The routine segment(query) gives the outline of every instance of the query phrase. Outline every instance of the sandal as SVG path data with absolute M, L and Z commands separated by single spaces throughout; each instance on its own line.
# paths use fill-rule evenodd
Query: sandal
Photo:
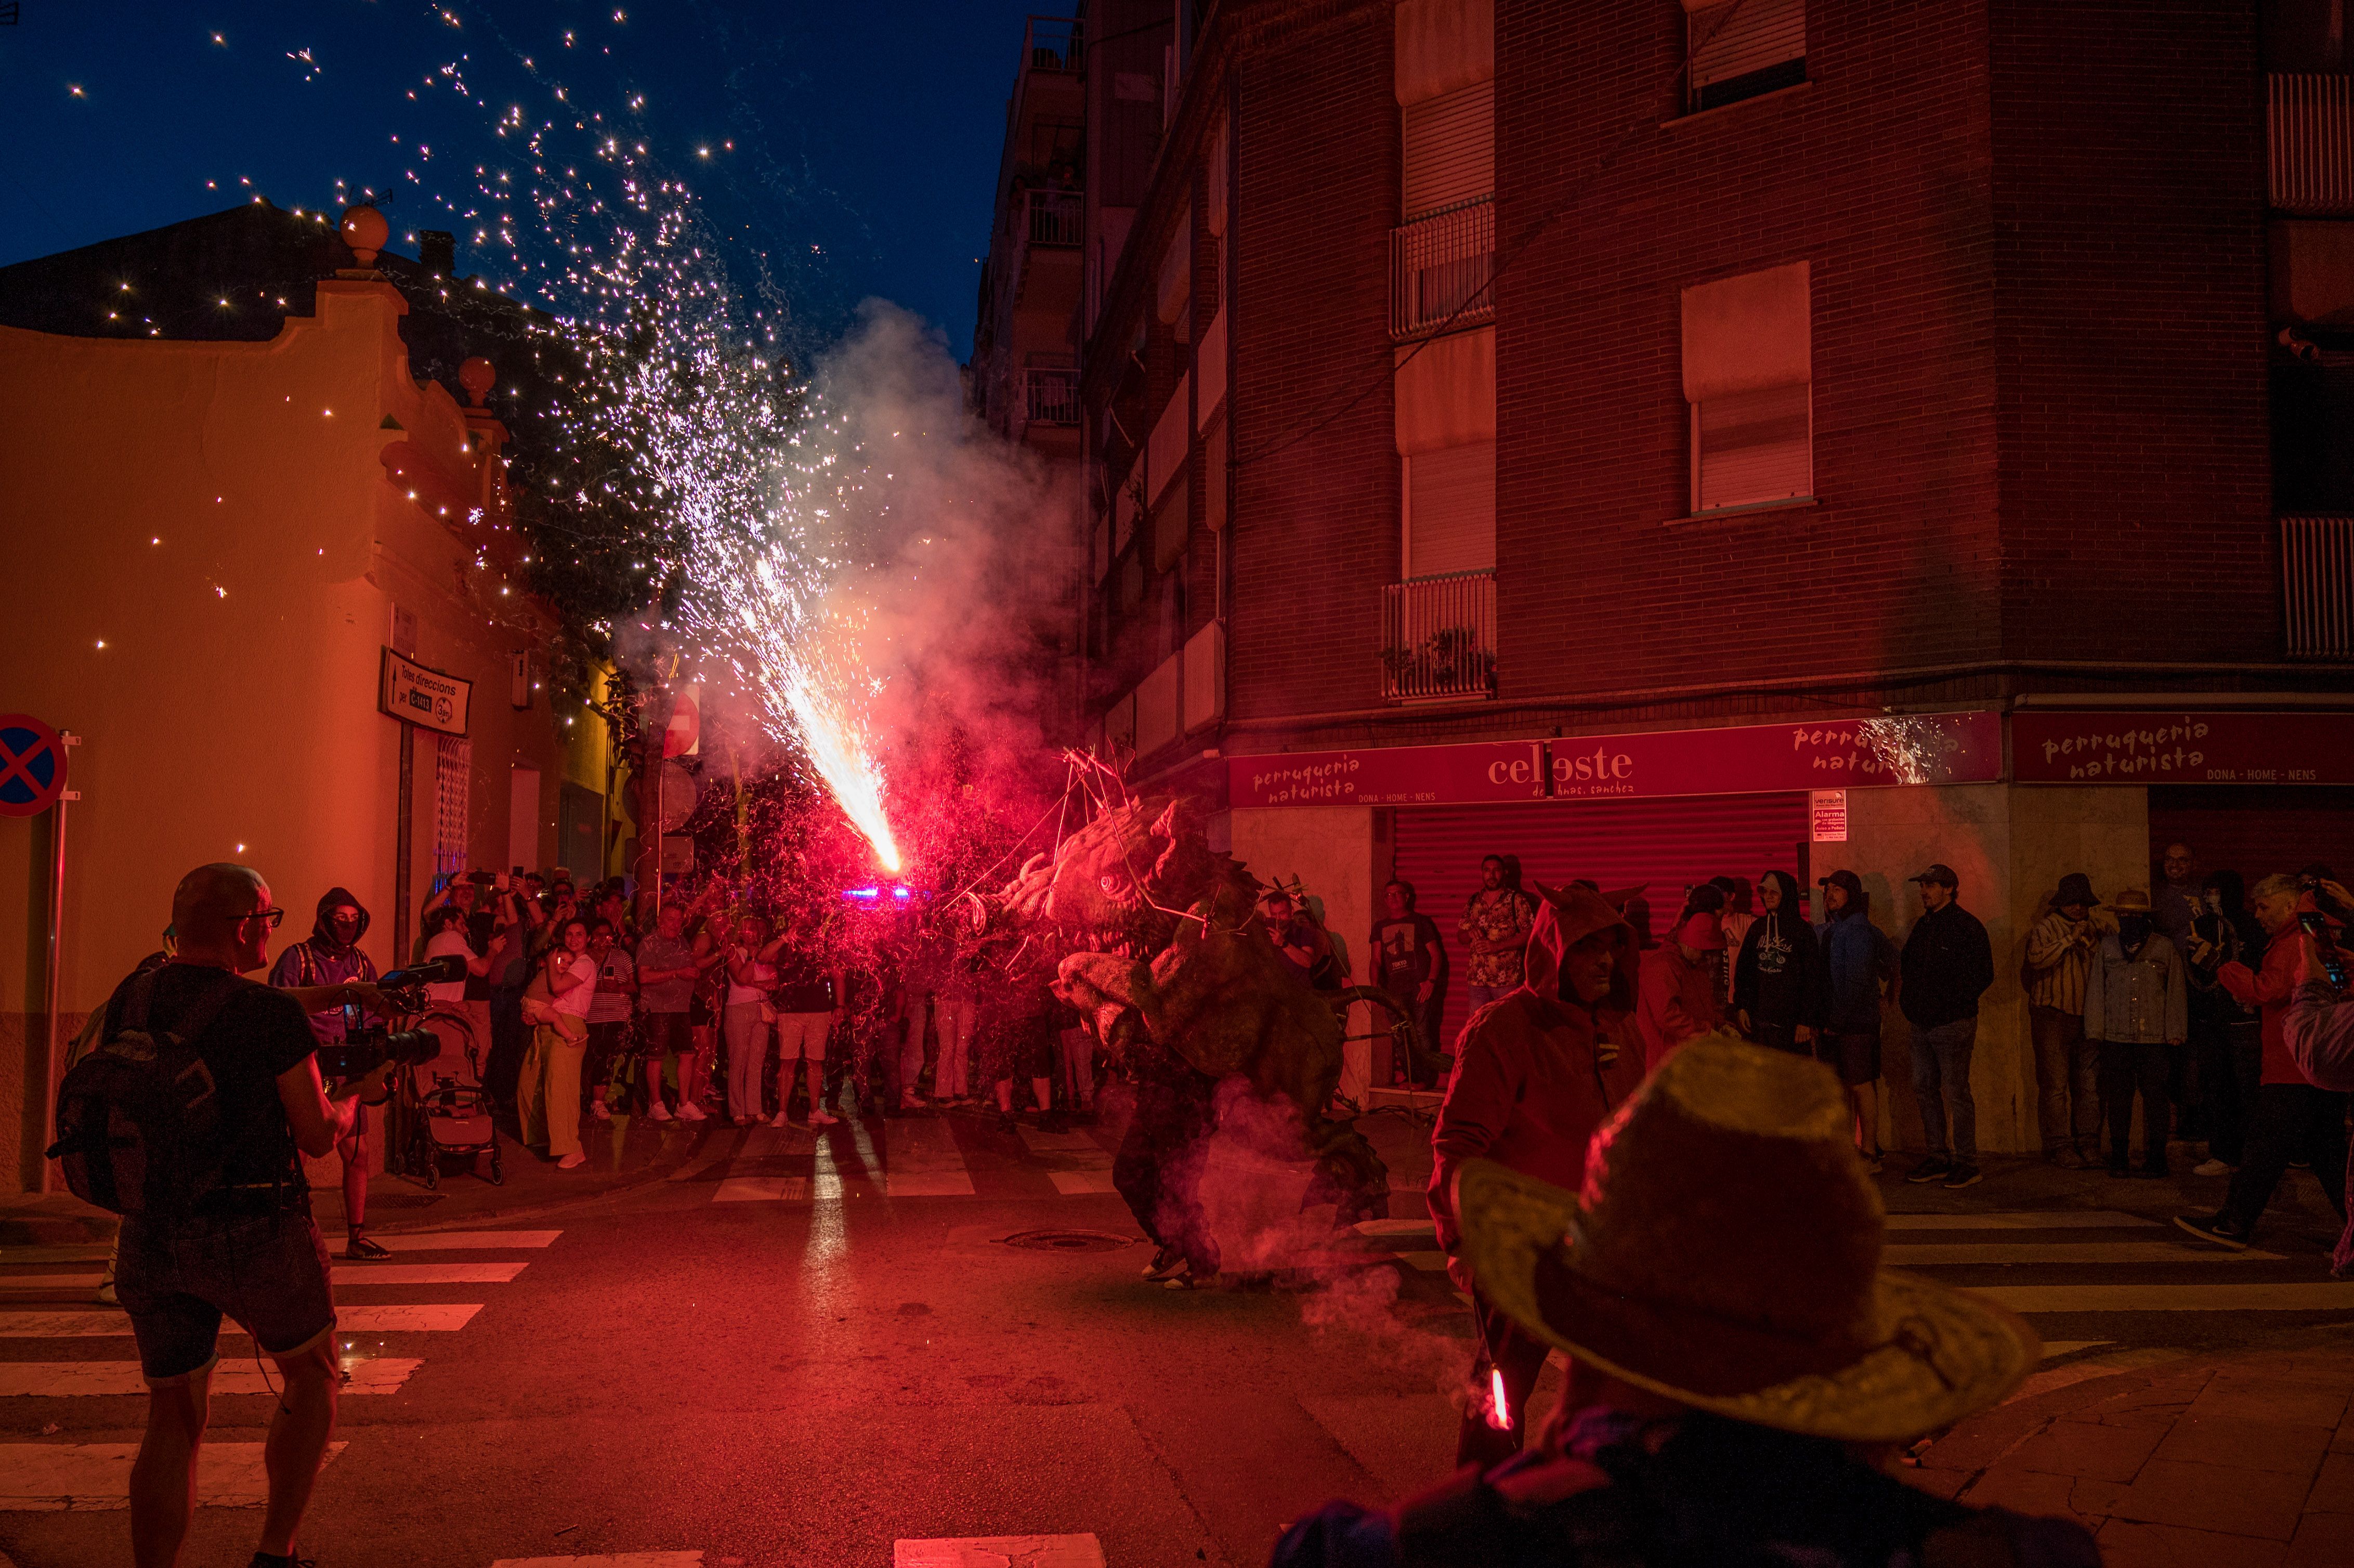
M 348 1260 L 378 1261 L 389 1258 L 392 1255 L 390 1250 L 356 1231 L 348 1233 L 346 1246 L 342 1255 Z

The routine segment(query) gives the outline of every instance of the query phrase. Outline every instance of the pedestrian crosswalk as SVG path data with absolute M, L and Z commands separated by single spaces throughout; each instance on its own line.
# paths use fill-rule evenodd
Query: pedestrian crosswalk
M 94 1269 L 65 1271 L 58 1265 L 101 1264 L 109 1249 L 100 1245 L 0 1250 L 0 1391 L 14 1430 L 57 1435 L 57 1440 L 0 1444 L 0 1511 L 122 1509 L 136 1442 L 75 1442 L 62 1433 L 67 1420 L 104 1432 L 136 1425 L 118 1409 L 93 1418 L 70 1416 L 73 1411 L 108 1412 L 100 1400 L 140 1397 L 147 1392 L 124 1312 L 89 1304 L 101 1276 Z M 396 1394 L 426 1366 L 431 1340 L 404 1338 L 460 1332 L 484 1309 L 483 1300 L 391 1303 L 368 1301 L 374 1290 L 493 1287 L 513 1283 L 533 1260 L 481 1255 L 499 1252 L 545 1254 L 560 1230 L 484 1230 L 383 1234 L 376 1238 L 403 1262 L 333 1264 L 344 1393 L 358 1396 Z M 202 1450 L 197 1500 L 206 1507 L 251 1507 L 266 1500 L 267 1486 L 260 1442 L 211 1441 Z M 215 1396 L 271 1395 L 283 1382 L 240 1330 L 225 1323 L 210 1387 Z M 679 1554 L 658 1554 L 662 1567 L 687 1561 Z
M 2144 1343 L 2178 1335 L 2183 1313 L 2354 1313 L 2354 1281 L 2331 1281 L 2322 1255 L 2252 1248 L 2239 1253 L 2197 1245 L 2158 1220 L 2115 1210 L 1890 1213 L 1882 1261 L 1972 1290 L 2032 1319 L 2083 1314 L 2123 1314 Z M 1446 1264 L 1429 1221 L 1385 1220 L 1363 1223 L 1356 1231 L 1412 1272 L 1439 1273 Z M 2053 1357 L 2110 1344 L 2112 1340 L 2046 1339 L 2046 1353 Z
M 1069 1197 L 1113 1193 L 1113 1148 L 1100 1128 L 1076 1128 L 1049 1133 L 1024 1123 L 1010 1139 L 993 1132 L 984 1118 L 922 1117 L 873 1122 L 853 1119 L 822 1136 L 809 1128 L 761 1126 L 722 1132 L 705 1157 L 671 1174 L 669 1181 L 710 1185 L 712 1202 L 823 1202 L 867 1193 L 895 1199 L 1051 1196 Z

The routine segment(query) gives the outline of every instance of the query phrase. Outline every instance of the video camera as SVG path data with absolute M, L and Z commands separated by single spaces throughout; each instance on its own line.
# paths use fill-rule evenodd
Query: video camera
M 316 1051 L 322 1078 L 351 1080 L 366 1076 L 384 1062 L 392 1061 L 406 1068 L 431 1060 L 442 1054 L 442 1044 L 434 1031 L 419 1028 L 394 1028 L 381 1022 L 349 1028 L 341 1043 L 323 1044 Z M 397 1015 L 414 1016 L 426 1011 L 425 985 L 462 982 L 468 976 L 464 959 L 446 954 L 413 967 L 387 972 L 376 982 Z

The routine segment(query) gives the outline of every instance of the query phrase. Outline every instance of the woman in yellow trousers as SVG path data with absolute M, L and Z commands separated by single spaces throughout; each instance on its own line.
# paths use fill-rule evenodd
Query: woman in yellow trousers
M 561 1170 L 579 1169 L 587 1163 L 579 1134 L 580 1079 L 587 1044 L 586 1012 L 594 991 L 597 965 L 588 954 L 587 924 L 576 917 L 565 921 L 523 1001 L 526 1017 L 535 1025 L 532 1044 L 523 1066 L 518 1087 L 518 1109 L 523 1142 L 527 1146 L 544 1141 Z

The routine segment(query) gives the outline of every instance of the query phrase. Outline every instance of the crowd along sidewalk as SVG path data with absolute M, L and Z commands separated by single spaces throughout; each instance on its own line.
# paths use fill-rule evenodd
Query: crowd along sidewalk
M 1967 1503 L 2074 1519 L 2096 1534 L 2107 1568 L 2343 1568 L 2354 1556 L 2354 1341 L 2336 1334 L 2347 1346 L 2188 1356 L 2031 1393 L 1963 1423 L 1923 1450 L 1905 1478 L 1926 1489 Z

